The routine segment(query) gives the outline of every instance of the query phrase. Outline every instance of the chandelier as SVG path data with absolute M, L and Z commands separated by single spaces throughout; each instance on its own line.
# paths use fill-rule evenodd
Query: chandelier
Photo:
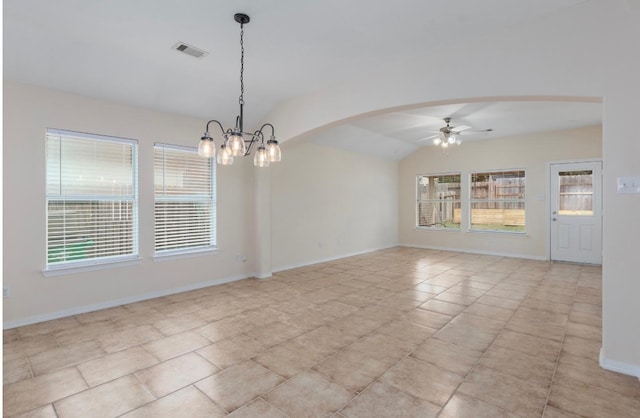
M 198 154 L 203 157 L 212 158 L 216 156 L 216 146 L 209 132 L 210 125 L 215 122 L 221 130 L 223 142 L 217 155 L 217 162 L 222 165 L 231 165 L 237 156 L 246 156 L 250 155 L 253 147 L 257 145 L 257 150 L 254 157 L 254 165 L 258 167 L 268 167 L 271 162 L 281 162 L 281 151 L 275 136 L 274 126 L 267 122 L 258 130 L 252 133 L 243 131 L 244 82 L 243 76 L 244 70 L 244 25 L 250 22 L 250 17 L 242 13 L 238 13 L 233 16 L 235 21 L 240 24 L 240 47 L 241 51 L 240 72 L 240 79 L 239 114 L 236 118 L 235 128 L 225 130 L 221 123 L 216 120 L 207 121 L 205 132 L 199 141 Z M 271 135 L 265 145 L 265 137 L 263 130 L 268 127 L 271 131 Z
M 465 129 L 470 128 L 466 126 L 455 128 L 450 125 L 451 118 L 444 118 L 446 126 L 441 128 L 436 136 L 433 141 L 434 145 L 439 146 L 443 148 L 447 148 L 451 145 L 455 144 L 460 145 L 462 142 L 459 136 L 460 132 Z

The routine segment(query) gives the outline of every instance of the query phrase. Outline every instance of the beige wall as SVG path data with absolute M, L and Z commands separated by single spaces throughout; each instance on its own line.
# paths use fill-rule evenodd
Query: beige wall
M 229 280 L 250 276 L 255 269 L 254 208 L 253 167 L 248 158 L 230 167 L 217 167 L 218 185 L 218 250 L 217 254 L 159 261 L 153 261 L 153 146 L 155 141 L 191 146 L 196 145 L 204 125 L 204 121 L 186 117 L 151 111 L 5 81 L 4 85 L 3 180 L 4 211 L 3 216 L 4 249 L 3 284 L 10 287 L 11 297 L 4 299 L 4 325 L 8 326 L 40 320 L 133 299 L 152 296 L 177 289 L 198 286 L 204 283 Z M 44 278 L 46 225 L 45 186 L 45 131 L 48 127 L 137 139 L 139 159 L 139 244 L 141 260 L 139 264 Z M 247 256 L 247 262 L 239 261 L 237 255 Z
M 467 142 L 443 152 L 434 146 L 424 147 L 402 160 L 400 164 L 399 186 L 400 228 L 400 241 L 402 245 L 455 250 L 542 259 L 547 258 L 548 227 L 546 211 L 548 205 L 547 190 L 547 162 L 592 158 L 600 159 L 602 152 L 601 127 L 593 127 L 485 141 Z M 471 232 L 463 225 L 460 231 L 416 228 L 416 176 L 456 172 L 461 173 L 462 189 L 462 211 L 468 213 L 465 203 L 469 195 L 469 176 L 471 172 L 498 170 L 503 169 L 524 169 L 526 173 L 526 234 Z
M 398 241 L 398 162 L 358 154 L 318 145 L 304 141 L 288 142 L 283 145 L 283 161 L 271 167 L 272 252 L 274 271 L 396 245 Z

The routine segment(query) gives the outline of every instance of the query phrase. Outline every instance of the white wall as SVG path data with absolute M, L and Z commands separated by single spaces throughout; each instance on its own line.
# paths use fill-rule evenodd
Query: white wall
M 327 147 L 303 141 L 296 141 L 283 144 L 283 161 L 271 166 L 272 257 L 274 271 L 396 245 L 398 241 L 398 162 L 363 155 Z
M 464 102 L 474 98 L 553 97 L 603 98 L 603 192 L 604 196 L 603 245 L 603 350 L 601 363 L 609 368 L 640 376 L 640 335 L 637 324 L 640 313 L 640 262 L 637 255 L 640 244 L 640 195 L 621 195 L 616 193 L 616 177 L 621 176 L 640 175 L 637 111 L 640 94 L 640 50 L 637 43 L 640 38 L 640 3 L 636 0 L 591 0 L 530 22 L 516 25 L 506 30 L 425 54 L 418 51 L 404 61 L 384 62 L 356 80 L 347 80 L 342 84 L 283 103 L 265 118 L 278 127 L 280 138 L 284 140 L 297 137 L 352 118 L 399 107 L 448 102 Z
M 547 162 L 575 159 L 601 158 L 602 151 L 601 128 L 597 126 L 578 129 L 559 131 L 484 141 L 468 141 L 443 153 L 440 148 L 432 146 L 424 147 L 403 159 L 400 164 L 400 241 L 402 245 L 456 250 L 542 259 L 546 258 L 546 243 L 548 239 L 546 210 L 549 202 L 546 196 Z M 526 234 L 482 233 L 465 231 L 464 227 L 459 231 L 416 228 L 416 176 L 441 173 L 460 172 L 463 185 L 463 211 L 467 212 L 464 202 L 468 196 L 470 172 L 497 170 L 501 169 L 524 169 L 526 173 Z M 538 200 L 541 194 L 546 200 Z
M 3 182 L 4 211 L 3 216 L 4 250 L 3 283 L 10 288 L 11 297 L 4 300 L 4 327 L 37 321 L 123 300 L 129 300 L 213 281 L 221 281 L 250 276 L 255 269 L 254 204 L 253 167 L 249 158 L 240 160 L 230 167 L 217 167 L 218 185 L 218 254 L 153 262 L 153 146 L 155 141 L 191 146 L 196 146 L 206 121 L 146 110 L 78 96 L 57 91 L 4 81 Z M 45 151 L 45 131 L 48 127 L 137 139 L 139 143 L 139 222 L 141 263 L 135 265 L 45 278 L 42 273 L 46 258 Z M 237 261 L 237 254 L 247 256 L 247 262 Z

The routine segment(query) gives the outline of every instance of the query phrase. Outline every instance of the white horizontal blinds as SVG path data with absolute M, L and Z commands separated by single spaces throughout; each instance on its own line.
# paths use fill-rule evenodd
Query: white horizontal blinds
M 443 175 L 417 176 L 417 226 L 422 227 L 445 228 L 460 228 L 460 209 L 461 205 L 460 186 L 460 174 L 441 174 Z
M 165 254 L 196 251 L 213 248 L 216 244 L 215 199 L 215 165 L 212 159 L 199 157 L 196 149 L 156 143 L 154 151 L 155 205 L 155 251 L 160 254 Z
M 502 171 L 471 173 L 471 229 L 503 231 L 524 232 L 525 228 L 525 188 L 526 178 L 524 170 L 508 170 Z
M 47 207 L 47 267 L 52 268 L 112 261 L 135 257 L 137 253 L 137 222 L 136 141 L 95 135 L 47 129 L 46 141 L 47 181 L 46 193 Z

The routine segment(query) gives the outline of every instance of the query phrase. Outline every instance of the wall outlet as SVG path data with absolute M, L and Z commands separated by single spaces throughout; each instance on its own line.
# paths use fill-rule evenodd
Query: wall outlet
M 4 286 L 6 287 L 3 287 L 3 298 L 7 298 L 10 297 L 10 288 L 8 286 Z

